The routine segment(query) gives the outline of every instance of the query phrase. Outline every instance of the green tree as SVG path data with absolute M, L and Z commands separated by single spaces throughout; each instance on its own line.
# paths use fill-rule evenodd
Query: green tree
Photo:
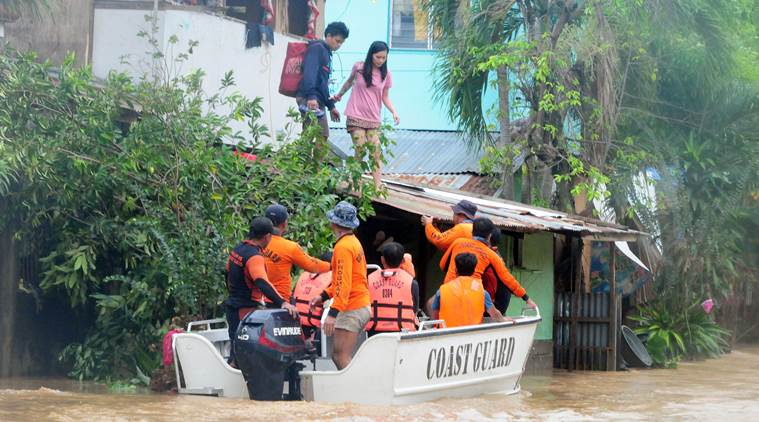
M 84 342 L 70 345 L 61 356 L 73 362 L 72 375 L 82 378 L 129 378 L 139 372 L 149 375 L 158 363 L 158 342 L 173 318 L 182 320 L 219 316 L 225 292 L 224 267 L 229 249 L 244 237 L 249 221 L 273 201 L 292 209 L 291 235 L 314 254 L 331 248 L 333 240 L 324 214 L 339 200 L 338 187 L 342 185 L 364 192 L 363 197 L 351 198 L 364 217 L 372 213 L 370 196 L 375 194 L 372 183 L 363 185 L 361 164 L 350 161 L 347 166 L 321 165 L 309 159 L 319 128 L 310 128 L 293 139 L 280 138 L 273 144 L 255 144 L 268 130 L 258 123 L 262 99 L 248 99 L 234 91 L 234 74 L 228 73 L 222 82 L 222 91 L 211 95 L 204 92 L 202 70 L 164 79 L 149 76 L 135 82 L 125 74 L 113 73 L 98 83 L 88 68 L 76 69 L 70 56 L 56 72 L 37 61 L 35 55 L 10 52 L 0 56 L 0 201 L 4 209 L 0 222 L 2 230 L 12 230 L 25 251 L 35 250 L 40 255 L 43 272 L 39 288 L 46 292 L 68 295 L 72 307 L 95 314 L 95 322 Z M 255 162 L 238 157 L 224 142 L 242 145 L 253 139 Z M 247 133 L 232 130 L 232 122 L 245 122 Z

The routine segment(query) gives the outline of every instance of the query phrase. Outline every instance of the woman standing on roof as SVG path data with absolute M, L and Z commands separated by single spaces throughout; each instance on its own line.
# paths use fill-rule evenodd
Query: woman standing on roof
M 333 97 L 335 101 L 339 101 L 346 92 L 353 87 L 345 112 L 347 129 L 353 141 L 356 159 L 361 161 L 363 154 L 363 146 L 369 143 L 374 159 L 372 170 L 373 179 L 377 188 L 381 186 L 381 149 L 379 140 L 380 116 L 383 103 L 392 114 L 395 125 L 399 125 L 399 117 L 389 97 L 389 91 L 392 86 L 392 77 L 390 72 L 387 68 L 388 45 L 381 41 L 375 41 L 371 45 L 364 61 L 355 63 L 348 79 L 338 93 Z

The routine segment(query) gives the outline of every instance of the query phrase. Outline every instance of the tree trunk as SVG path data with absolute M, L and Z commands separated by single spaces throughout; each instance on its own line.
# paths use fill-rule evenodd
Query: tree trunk
M 500 197 L 510 200 L 514 200 L 514 191 L 513 160 L 515 155 L 510 147 L 512 146 L 510 116 L 510 84 L 507 67 L 503 66 L 498 68 L 497 75 L 499 102 L 499 120 L 500 132 L 498 142 L 499 148 L 507 148 L 507 158 L 503 163 L 501 170 L 501 190 Z

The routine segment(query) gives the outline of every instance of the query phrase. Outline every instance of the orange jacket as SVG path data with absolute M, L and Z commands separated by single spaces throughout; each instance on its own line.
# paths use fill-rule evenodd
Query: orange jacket
M 403 259 L 403 260 L 399 268 L 403 270 L 413 277 L 412 278 L 416 276 L 415 272 L 415 268 L 412 259 L 411 255 L 409 253 L 405 253 Z
M 312 312 L 310 309 L 310 300 L 314 297 L 318 296 L 326 289 L 330 282 L 332 276 L 331 272 L 327 272 L 319 274 L 306 272 L 303 272 L 297 282 L 292 295 L 297 309 L 300 315 L 301 325 L 305 327 L 312 327 L 319 328 L 323 310 L 323 306 L 317 306 Z
M 326 292 L 333 300 L 331 308 L 340 312 L 353 310 L 369 306 L 370 302 L 367 280 L 367 271 L 365 258 L 362 246 L 354 234 L 349 234 L 341 237 L 336 243 L 333 251 L 332 266 L 332 281 Z
M 440 287 L 440 307 L 439 312 L 440 318 L 446 322 L 446 327 L 454 327 L 478 324 L 482 322 L 485 308 L 485 295 L 481 280 L 472 277 L 462 276 L 454 279 Z
M 516 296 L 521 298 L 526 294 L 525 290 L 515 278 L 511 275 L 504 262 L 499 255 L 479 239 L 457 239 L 445 253 L 440 262 L 440 267 L 444 272 L 447 265 L 447 272 L 444 281 L 446 283 L 456 278 L 456 274 L 455 257 L 461 253 L 473 253 L 477 258 L 477 264 L 474 274 L 471 276 L 481 281 L 483 272 L 489 267 L 492 267 L 498 277 Z
M 444 232 L 440 232 L 433 224 L 427 224 L 425 227 L 425 233 L 428 240 L 441 251 L 445 252 L 457 238 L 472 238 L 472 232 L 473 224 L 470 222 L 465 222 L 456 225 Z
M 271 240 L 267 247 L 262 251 L 265 258 L 266 270 L 269 280 L 283 299 L 289 301 L 291 294 L 291 273 L 293 264 L 294 264 L 306 271 L 314 273 L 323 273 L 330 270 L 330 264 L 310 256 L 296 243 L 277 235 L 273 235 Z
M 396 332 L 404 328 L 412 332 L 416 327 L 416 322 L 412 290 L 413 277 L 407 272 L 400 268 L 375 271 L 368 276 L 368 283 L 371 300 L 371 317 L 364 329 L 385 332 Z

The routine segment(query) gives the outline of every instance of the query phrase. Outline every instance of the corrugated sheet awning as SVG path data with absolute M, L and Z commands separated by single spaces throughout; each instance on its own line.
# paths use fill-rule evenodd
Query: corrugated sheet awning
M 542 208 L 502 200 L 495 198 L 468 194 L 460 191 L 422 187 L 385 180 L 388 195 L 384 198 L 376 198 L 374 202 L 419 215 L 430 215 L 442 221 L 452 222 L 451 206 L 461 200 L 466 199 L 478 205 L 478 215 L 489 218 L 500 228 L 512 231 L 530 233 L 543 231 L 584 237 L 600 241 L 633 241 L 648 234 L 622 226 Z

